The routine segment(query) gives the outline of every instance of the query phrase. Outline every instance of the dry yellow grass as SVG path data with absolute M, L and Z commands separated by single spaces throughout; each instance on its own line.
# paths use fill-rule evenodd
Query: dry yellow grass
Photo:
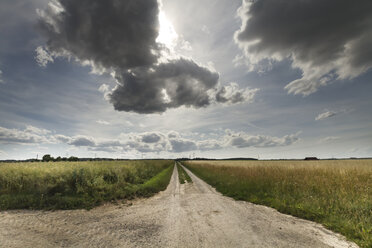
M 292 160 L 262 161 L 190 161 L 185 163 L 186 166 L 222 193 L 240 200 L 244 200 L 273 207 L 282 212 L 319 222 L 331 229 L 343 234 L 363 247 L 372 247 L 372 160 L 368 159 L 361 160 L 328 160 L 306 161 Z
M 321 168 L 334 166 L 338 167 L 341 166 L 345 168 L 350 168 L 355 167 L 359 169 L 363 169 L 370 170 L 372 169 L 372 159 L 346 159 L 342 160 L 311 160 L 307 161 L 301 160 L 198 160 L 188 161 L 189 164 L 197 164 L 231 166 L 245 166 L 243 167 L 250 166 L 282 166 L 291 167 L 296 166 L 296 167 L 300 166 L 304 166 L 307 168 L 311 167 L 316 168 L 323 167 Z

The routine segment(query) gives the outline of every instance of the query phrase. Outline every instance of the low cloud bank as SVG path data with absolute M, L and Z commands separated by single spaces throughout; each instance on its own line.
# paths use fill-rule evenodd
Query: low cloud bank
M 82 135 L 68 136 L 57 134 L 45 129 L 42 129 L 31 126 L 27 126 L 24 130 L 16 129 L 11 129 L 0 127 L 0 143 L 5 144 L 65 144 L 77 147 L 83 147 L 95 151 L 114 152 L 135 151 L 143 153 L 151 152 L 155 153 L 164 152 L 180 153 L 190 151 L 200 151 L 215 150 L 234 147 L 237 148 L 256 147 L 260 148 L 282 146 L 288 146 L 293 144 L 299 140 L 299 133 L 288 135 L 281 137 L 277 137 L 262 135 L 253 135 L 243 132 L 235 132 L 228 130 L 217 139 L 209 139 L 197 140 L 183 137 L 180 133 L 173 131 L 167 133 L 157 132 L 131 133 L 123 133 L 116 139 L 96 139 L 92 137 Z

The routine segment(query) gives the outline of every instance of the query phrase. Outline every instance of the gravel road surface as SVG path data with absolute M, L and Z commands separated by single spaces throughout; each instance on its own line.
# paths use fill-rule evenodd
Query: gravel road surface
M 282 214 L 271 208 L 231 199 L 223 196 L 186 169 L 194 183 L 179 184 L 177 169 L 174 169 L 170 184 L 166 190 L 148 199 L 141 199 L 133 201 L 132 205 L 124 204 L 107 204 L 88 211 L 83 210 L 40 211 L 16 210 L 0 212 L 0 247 L 98 247 L 287 247 L 359 247 L 354 244 L 346 241 L 343 237 L 324 228 L 318 224 Z

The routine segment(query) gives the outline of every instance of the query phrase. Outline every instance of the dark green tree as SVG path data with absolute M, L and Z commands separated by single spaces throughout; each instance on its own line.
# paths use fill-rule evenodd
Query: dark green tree
M 45 162 L 53 161 L 54 159 L 50 154 L 46 154 L 42 157 L 42 161 Z
M 79 158 L 77 157 L 72 156 L 68 158 L 68 161 L 79 161 Z

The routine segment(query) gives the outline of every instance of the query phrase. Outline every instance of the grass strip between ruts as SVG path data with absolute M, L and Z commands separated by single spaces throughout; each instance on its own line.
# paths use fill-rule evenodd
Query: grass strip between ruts
M 177 163 L 177 167 L 179 179 L 180 184 L 184 184 L 186 182 L 191 183 L 192 181 L 192 180 L 185 170 L 183 169 L 181 165 Z

